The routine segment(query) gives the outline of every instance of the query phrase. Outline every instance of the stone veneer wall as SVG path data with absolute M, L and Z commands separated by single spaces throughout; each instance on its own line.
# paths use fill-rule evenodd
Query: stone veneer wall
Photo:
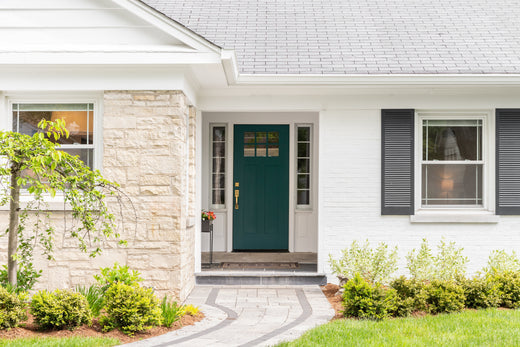
M 189 105 L 185 95 L 178 91 L 106 91 L 104 99 L 104 138 L 103 171 L 105 176 L 118 182 L 132 201 L 137 213 L 137 223 L 134 235 L 123 235 L 129 241 L 126 250 L 126 263 L 133 269 L 140 271 L 145 279 L 144 285 L 152 286 L 156 291 L 173 293 L 181 301 L 189 294 L 194 284 L 195 196 L 195 109 Z M 132 210 L 126 210 L 127 214 L 132 215 Z M 130 227 L 129 234 L 134 231 Z
M 127 201 L 123 210 L 125 220 L 124 229 L 119 224 L 119 230 L 129 246 L 119 246 L 115 241 L 104 242 L 102 255 L 92 259 L 78 250 L 76 241 L 63 237 L 63 210 L 54 211 L 52 216 L 57 227 L 54 260 L 49 262 L 38 254 L 35 258 L 35 265 L 44 271 L 35 289 L 71 288 L 92 283 L 94 274 L 99 273 L 99 268 L 109 266 L 116 262 L 129 265 L 131 269 L 138 270 L 144 279 L 143 285 L 153 287 L 159 296 L 167 293 L 179 300 L 184 300 L 194 286 L 194 251 L 196 214 L 195 205 L 195 138 L 196 110 L 188 104 L 186 96 L 181 91 L 105 91 L 103 109 L 103 173 L 106 178 L 116 181 L 132 203 L 133 209 Z M 7 236 L 0 241 L 0 255 L 3 264 L 7 259 Z M 8 219 L 7 211 L 1 211 L 0 216 L 0 226 L 5 230 Z M 109 204 L 116 212 L 120 207 L 114 201 Z

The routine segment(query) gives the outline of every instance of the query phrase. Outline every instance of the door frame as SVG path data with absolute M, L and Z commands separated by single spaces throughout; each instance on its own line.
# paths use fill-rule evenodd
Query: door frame
M 295 214 L 300 213 L 312 214 L 312 234 L 308 237 L 312 238 L 317 252 L 318 246 L 318 155 L 319 113 L 306 111 L 300 112 L 275 111 L 269 112 L 219 112 L 202 111 L 201 132 L 203 150 L 201 159 L 202 165 L 202 186 L 201 196 L 203 209 L 211 209 L 217 213 L 216 227 L 223 229 L 215 234 L 217 239 L 216 244 L 220 251 L 232 252 L 233 246 L 233 211 L 230 204 L 233 200 L 233 189 L 229 189 L 233 184 L 233 148 L 234 138 L 233 133 L 234 125 L 258 124 L 289 125 L 289 243 L 288 252 L 296 252 Z M 312 162 L 313 170 L 311 199 L 312 203 L 311 208 L 304 210 L 296 210 L 296 194 L 292 194 L 296 191 L 296 153 L 295 130 L 297 125 L 311 125 L 313 130 L 312 134 L 313 142 L 312 149 L 313 157 Z M 211 135 L 210 130 L 212 126 L 226 126 L 226 197 L 226 208 L 220 209 L 212 209 L 210 202 L 210 175 Z

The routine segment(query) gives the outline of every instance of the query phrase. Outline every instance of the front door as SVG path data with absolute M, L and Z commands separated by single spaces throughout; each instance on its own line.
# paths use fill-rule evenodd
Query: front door
M 289 125 L 234 125 L 234 158 L 233 205 L 233 250 L 288 250 L 289 180 Z

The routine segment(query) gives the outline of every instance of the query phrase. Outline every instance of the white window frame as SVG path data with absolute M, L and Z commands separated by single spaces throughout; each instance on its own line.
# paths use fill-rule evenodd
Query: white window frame
M 313 169 L 313 163 L 314 159 L 313 154 L 313 147 L 314 143 L 313 132 L 313 124 L 307 123 L 295 123 L 295 130 L 294 141 L 295 147 L 294 178 L 295 206 L 296 210 L 312 210 L 313 202 L 313 178 L 314 174 Z M 309 127 L 309 204 L 298 204 L 298 143 L 298 129 L 301 127 Z
M 229 143 L 229 128 L 227 124 L 223 123 L 210 123 L 209 130 L 209 155 L 210 153 L 209 160 L 209 206 L 214 210 L 225 210 L 228 202 L 228 193 L 229 187 L 227 187 L 228 182 L 228 178 L 230 174 L 228 169 L 228 161 L 230 157 L 229 152 L 230 152 Z M 225 151 L 224 160 L 224 165 L 225 173 L 224 171 L 225 181 L 224 194 L 225 204 L 213 204 L 213 159 L 214 155 L 213 146 L 213 129 L 216 127 L 223 127 L 225 131 L 224 140 Z
M 415 183 L 414 187 L 415 191 L 415 214 L 420 216 L 422 212 L 429 213 L 447 214 L 459 212 L 469 212 L 473 213 L 478 212 L 494 212 L 494 181 L 495 177 L 494 172 L 494 160 L 495 156 L 490 144 L 494 143 L 495 138 L 494 127 L 494 121 L 491 110 L 417 110 L 415 114 L 416 123 L 415 132 L 415 173 L 414 175 Z M 422 158 L 423 152 L 423 121 L 427 119 L 430 120 L 482 120 L 482 157 L 483 167 L 482 172 L 483 176 L 482 181 L 482 205 L 444 205 L 422 206 L 422 166 L 423 162 Z
M 98 170 L 102 172 L 103 152 L 103 123 L 102 119 L 103 111 L 103 95 L 99 93 L 86 92 L 82 93 L 67 93 L 65 92 L 36 95 L 33 93 L 12 93 L 6 92 L 2 98 L 3 104 L 4 122 L 1 124 L 3 129 L 12 131 L 13 121 L 13 104 L 93 104 L 93 154 L 94 158 L 93 163 L 93 169 Z M 46 196 L 45 200 L 48 204 L 49 210 L 64 210 L 64 204 L 63 196 L 58 194 L 54 197 Z M 22 192 L 21 197 L 21 203 L 27 203 L 32 199 L 29 194 Z M 1 206 L 0 210 L 6 210 L 10 206 Z

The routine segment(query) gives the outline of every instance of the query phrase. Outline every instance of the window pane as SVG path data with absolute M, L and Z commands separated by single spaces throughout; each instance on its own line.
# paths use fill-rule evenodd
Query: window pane
M 266 145 L 257 145 L 256 150 L 256 156 L 259 157 L 266 157 Z
M 278 143 L 279 141 L 279 132 L 269 132 L 268 135 L 268 142 L 271 143 Z
M 434 160 L 482 160 L 482 128 L 480 120 L 452 120 L 443 120 L 437 121 L 433 120 L 425 120 L 423 124 L 423 160 L 433 161 Z
M 309 190 L 298 190 L 297 193 L 297 204 L 300 205 L 309 205 L 310 201 L 310 194 Z
M 300 189 L 308 189 L 310 186 L 310 176 L 307 174 L 300 174 L 298 175 L 297 184 L 297 188 Z
M 67 130 L 69 131 L 69 138 L 63 137 L 58 140 L 57 143 L 62 144 L 92 144 L 93 138 L 93 112 L 81 111 L 21 111 L 14 114 L 14 125 L 13 129 L 23 134 L 31 135 L 42 130 L 38 128 L 38 123 L 43 119 L 50 121 L 56 121 L 57 119 L 61 119 L 65 121 Z M 50 140 L 55 142 L 52 138 Z
M 254 157 L 255 155 L 255 146 L 254 144 L 252 145 L 244 145 L 244 157 Z
M 225 158 L 214 158 L 213 161 L 213 172 L 216 173 L 221 173 L 225 172 Z
M 310 160 L 308 159 L 298 159 L 298 173 L 309 173 Z
M 213 178 L 212 182 L 213 184 L 213 188 L 225 188 L 225 174 L 212 174 Z
M 214 142 L 213 145 L 213 156 L 216 157 L 225 157 L 225 143 L 223 142 Z
M 244 135 L 244 143 L 254 143 L 255 141 L 255 132 L 245 132 Z
M 269 145 L 268 148 L 268 156 L 271 157 L 278 157 L 279 155 L 279 146 L 277 145 Z
M 213 190 L 212 193 L 212 204 L 217 205 L 221 205 L 225 204 L 225 192 L 223 189 L 219 189 L 217 190 Z
M 79 159 L 83 161 L 86 165 L 92 169 L 93 169 L 93 149 L 83 149 L 77 148 L 79 149 L 60 149 L 63 151 L 75 156 L 79 156 Z
M 216 142 L 221 142 L 225 141 L 225 127 L 214 127 L 213 130 L 213 141 Z
M 310 157 L 310 144 L 308 143 L 298 143 L 298 157 Z
M 298 127 L 298 141 L 306 141 L 306 142 L 310 141 L 310 127 Z
M 476 164 L 453 164 L 449 165 L 443 164 L 422 164 L 422 205 L 482 205 L 482 165 Z
M 266 143 L 266 132 L 257 132 L 256 135 L 256 142 L 259 143 Z

